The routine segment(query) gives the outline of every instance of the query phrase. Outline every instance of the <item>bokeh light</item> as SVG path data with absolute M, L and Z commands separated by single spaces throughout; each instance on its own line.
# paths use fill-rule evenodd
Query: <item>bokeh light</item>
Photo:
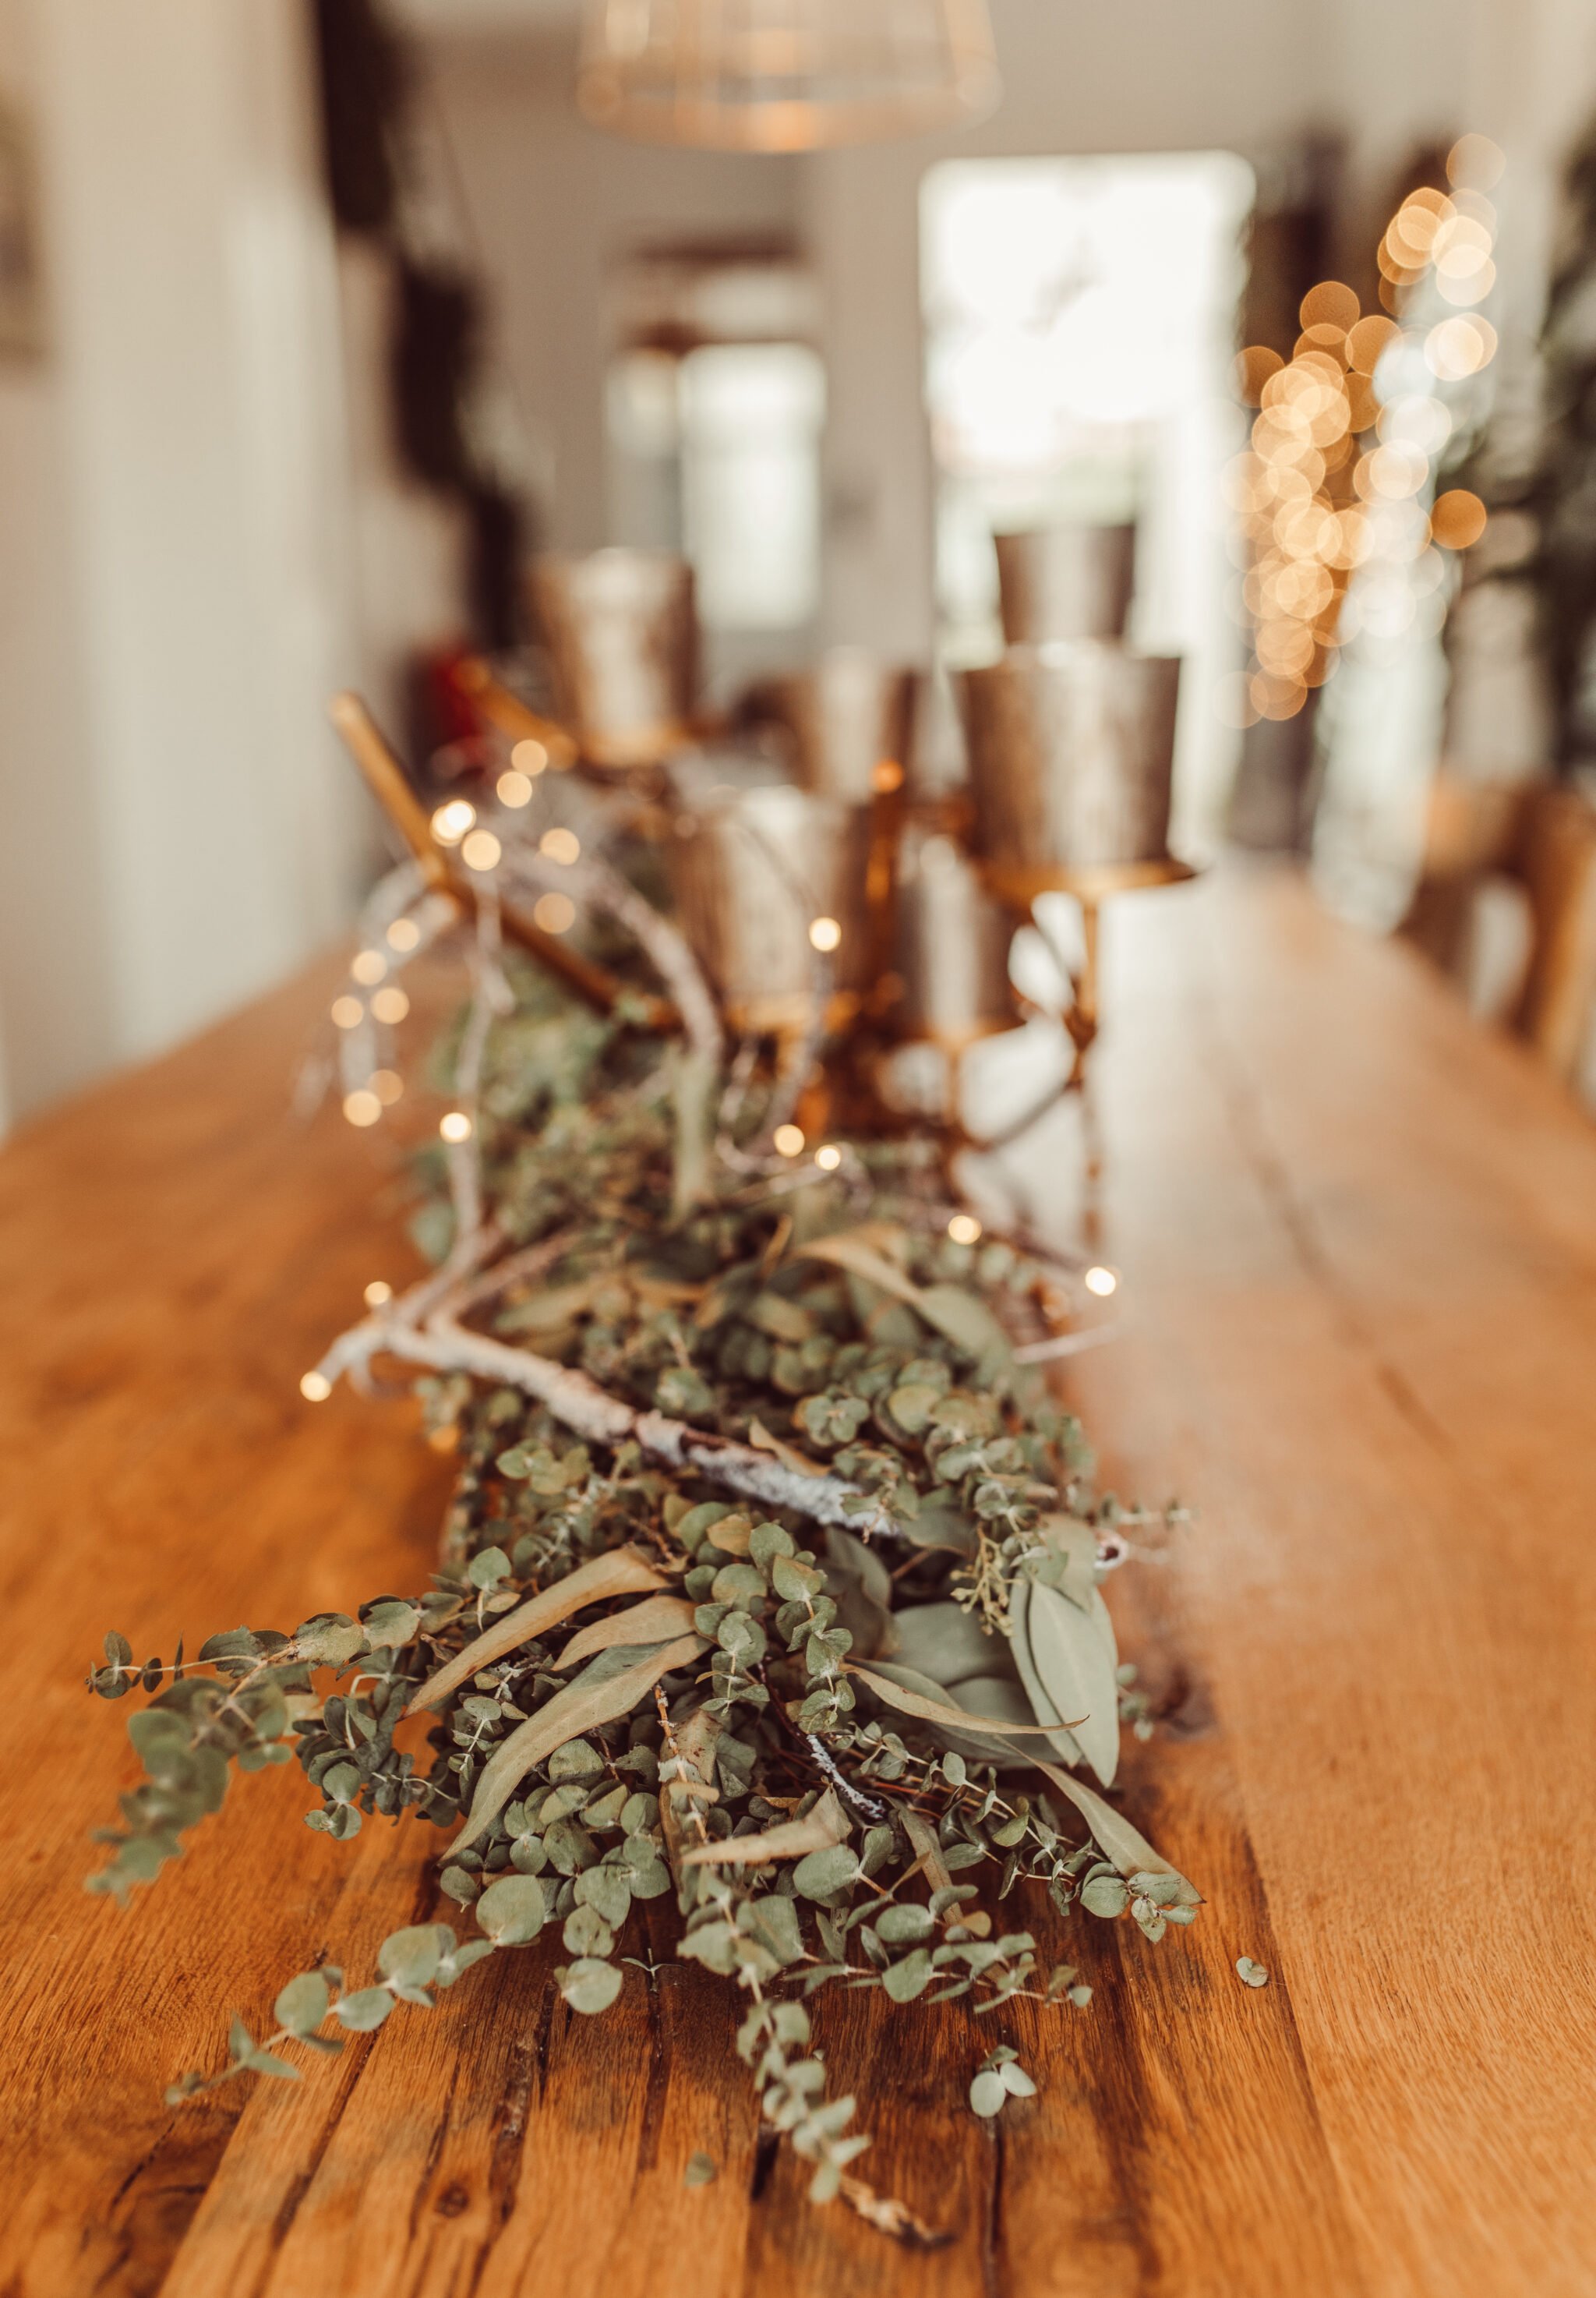
M 1253 620 L 1253 660 L 1247 670 L 1215 684 L 1213 708 L 1232 727 L 1291 717 L 1334 671 L 1341 645 L 1363 633 L 1377 649 L 1439 629 L 1451 591 L 1443 546 L 1465 550 L 1485 529 L 1485 508 L 1461 489 L 1443 495 L 1429 515 L 1424 502 L 1454 421 L 1436 386 L 1478 374 L 1496 352 L 1496 332 L 1477 310 L 1494 288 L 1496 211 L 1484 193 L 1501 174 L 1501 155 L 1486 138 L 1463 136 L 1448 157 L 1448 189 L 1423 184 L 1406 193 L 1387 222 L 1378 249 L 1381 311 L 1364 314 L 1351 286 L 1329 278 L 1311 288 L 1299 307 L 1300 331 L 1288 360 L 1257 344 L 1236 360 L 1237 396 L 1257 409 L 1248 449 L 1227 467 L 1222 491 L 1238 524 L 1232 555 L 1244 574 L 1227 601 L 1231 614 Z M 1437 318 L 1437 302 L 1456 315 Z
M 457 845 L 476 822 L 475 808 L 466 800 L 457 798 L 448 802 L 435 810 L 431 822 L 432 833 L 436 842 L 446 847 Z
M 540 930 L 552 935 L 560 935 L 569 930 L 575 920 L 575 905 L 568 896 L 558 892 L 549 892 L 539 897 L 533 907 L 533 922 Z
M 1304 296 L 1299 309 L 1299 322 L 1304 331 L 1323 326 L 1337 330 L 1344 335 L 1358 321 L 1361 308 L 1357 295 L 1351 287 L 1338 281 L 1328 280 L 1315 286 Z
M 1430 533 L 1436 541 L 1452 550 L 1466 550 L 1480 540 L 1487 523 L 1486 508 L 1478 496 L 1467 489 L 1452 489 L 1439 496 L 1430 512 Z
M 1481 193 L 1489 191 L 1499 182 L 1507 164 L 1501 149 L 1485 135 L 1469 132 L 1459 138 L 1449 153 L 1446 163 L 1447 180 L 1455 187 L 1466 187 Z

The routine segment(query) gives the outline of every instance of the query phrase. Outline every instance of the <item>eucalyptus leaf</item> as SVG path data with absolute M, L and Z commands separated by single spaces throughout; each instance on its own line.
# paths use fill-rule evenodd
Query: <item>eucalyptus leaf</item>
M 368 2032 L 382 2025 L 395 2007 L 395 1997 L 386 1988 L 371 1987 L 342 1997 L 333 2006 L 335 2015 L 342 2026 L 352 2032 Z
M 1115 1653 L 1110 1626 L 1106 1639 L 1101 1621 L 1040 1580 L 1032 1584 L 1024 1610 L 1024 1635 L 1032 1666 L 1051 1705 L 1104 1785 L 1112 1785 L 1117 1769 L 1120 1737 Z
M 1180 1886 L 1179 1904 L 1195 1906 L 1202 1904 L 1201 1897 L 1189 1881 L 1160 1856 L 1123 1814 L 1080 1781 L 1049 1764 L 1039 1763 L 1037 1766 L 1086 1818 L 1095 1842 L 1122 1875 L 1127 1878 L 1142 1872 L 1172 1877 Z
M 585 1957 L 557 1971 L 556 1979 L 563 1997 L 572 2009 L 585 2015 L 596 2015 L 611 2006 L 621 1992 L 624 1975 L 615 1964 L 603 1960 Z
M 1047 1690 L 1032 1655 L 1029 1628 L 1029 1604 L 1035 1583 L 1024 1573 L 1016 1579 L 1010 1594 L 1011 1653 L 1035 1720 L 1046 1728 L 1050 1745 L 1067 1765 L 1080 1765 L 1087 1759 L 1073 1734 L 1065 1728 L 1059 1710 Z
M 277 2026 L 296 2036 L 309 2036 L 323 2023 L 328 2013 L 332 1996 L 325 1980 L 318 1971 L 300 1975 L 287 1982 L 276 1998 L 273 2015 Z

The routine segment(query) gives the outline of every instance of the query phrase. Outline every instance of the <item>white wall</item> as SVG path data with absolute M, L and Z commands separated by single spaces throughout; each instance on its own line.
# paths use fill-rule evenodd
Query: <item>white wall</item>
M 374 346 L 351 441 L 341 364 L 339 273 L 323 187 L 303 0 L 0 0 L 0 86 L 29 109 L 41 152 L 52 330 L 43 359 L 0 366 L 0 1032 L 12 1119 L 114 1062 L 153 1052 L 276 982 L 341 926 L 367 867 L 373 833 L 365 801 L 326 725 L 325 699 L 337 684 L 372 680 L 405 638 L 447 613 L 454 582 L 427 573 L 449 547 L 430 509 L 383 524 L 385 444 L 366 404 L 381 392 Z M 361 560 L 375 640 L 362 629 Z M 343 292 L 363 309 L 358 277 Z
M 66 520 L 78 566 L 77 668 L 88 722 L 87 775 L 101 824 L 102 896 L 111 950 L 111 1012 L 117 1053 L 136 1056 L 183 1034 L 276 978 L 338 921 L 347 885 L 351 815 L 341 805 L 321 698 L 345 653 L 335 284 L 317 178 L 300 10 L 279 0 L 45 0 L 39 20 L 45 139 L 63 404 L 71 458 Z
M 113 1054 L 97 816 L 86 787 L 86 719 L 72 643 L 78 599 L 66 516 L 70 445 L 59 360 L 48 354 L 0 359 L 0 1129 L 12 1111 L 46 1097 L 107 1062 Z M 36 111 L 40 64 L 23 0 L 5 0 L 0 10 L 0 91 L 28 117 Z

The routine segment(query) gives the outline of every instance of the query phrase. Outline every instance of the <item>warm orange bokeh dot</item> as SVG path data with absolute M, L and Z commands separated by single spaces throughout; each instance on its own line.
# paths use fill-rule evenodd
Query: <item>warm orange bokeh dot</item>
M 1347 349 L 1351 365 L 1363 376 L 1371 376 L 1381 354 L 1399 330 L 1394 319 L 1372 313 L 1359 321 L 1347 334 Z
M 1284 365 L 1279 354 L 1266 346 L 1255 345 L 1246 348 L 1238 354 L 1234 363 L 1235 385 L 1238 394 L 1245 403 L 1255 406 L 1260 403 L 1263 386 Z
M 1435 541 L 1452 550 L 1466 550 L 1479 540 L 1488 521 L 1485 506 L 1477 495 L 1466 489 L 1454 489 L 1443 493 L 1434 504 L 1430 519 L 1430 533 Z
M 1304 298 L 1299 310 L 1299 323 L 1304 330 L 1324 324 L 1337 328 L 1344 334 L 1357 323 L 1360 314 L 1359 298 L 1352 288 L 1338 281 L 1329 280 L 1314 286 Z

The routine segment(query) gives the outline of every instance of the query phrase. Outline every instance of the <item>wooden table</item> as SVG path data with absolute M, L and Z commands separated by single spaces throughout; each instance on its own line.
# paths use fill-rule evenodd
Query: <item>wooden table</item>
M 299 1772 L 244 1781 L 187 1857 L 128 1914 L 83 1894 L 86 1836 L 132 1776 L 124 1718 L 80 1688 L 106 1625 L 148 1651 L 242 1619 L 269 1625 L 422 1582 L 448 1476 L 402 1404 L 302 1406 L 294 1384 L 372 1275 L 407 1273 L 377 1145 L 327 1116 L 300 1129 L 284 1109 L 291 1063 L 325 985 L 303 982 L 158 1066 L 118 1082 L 28 1134 L 0 1158 L 7 1588 L 4 1740 L 5 2132 L 0 2287 L 10 2298 L 162 2293 L 165 2298 L 719 2298 L 719 2294 L 1530 2294 L 1596 2291 L 1596 2144 L 1592 2143 L 1596 1702 L 1596 1131 L 1514 1047 L 1479 1033 L 1414 957 L 1331 923 L 1292 878 L 1260 872 L 1115 905 L 1098 1076 L 1107 1147 L 1107 1250 L 1124 1268 L 1131 1330 L 1073 1382 L 1115 1484 L 1201 1511 L 1172 1562 L 1123 1574 L 1113 1600 L 1166 1726 L 1131 1761 L 1128 1806 L 1209 1897 L 1197 1927 L 1159 1946 L 1082 1917 L 1069 1949 L 1097 1987 L 1089 2012 L 1009 2021 L 1042 2095 L 980 2125 L 963 2098 L 997 2023 L 845 1996 L 821 2018 L 835 2076 L 866 2097 L 872 2178 L 955 2233 L 948 2249 L 911 2256 L 837 2210 L 808 2211 L 793 2163 L 758 2148 L 722 1985 L 670 1962 L 596 2023 L 567 2014 L 547 1978 L 557 1948 L 507 1957 L 298 2085 L 239 2085 L 177 2114 L 160 2104 L 170 2075 L 214 2057 L 229 2007 L 261 2016 L 280 1979 L 326 1952 L 360 1970 L 383 1930 L 432 1906 L 423 1831 L 370 1823 L 350 1847 L 304 1830 Z M 715 2184 L 689 2191 L 681 2168 L 702 2147 L 721 2166 Z M 1066 1192 L 1071 1120 L 1061 1120 L 1049 1170 Z M 1238 1984 L 1239 1955 L 1271 1969 L 1263 1991 Z

